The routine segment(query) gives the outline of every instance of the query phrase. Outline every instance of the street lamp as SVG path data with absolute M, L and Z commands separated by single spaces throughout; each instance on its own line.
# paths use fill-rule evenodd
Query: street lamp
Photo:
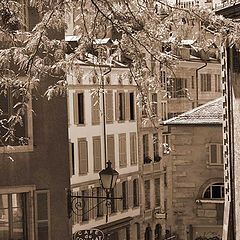
M 73 214 L 80 216 L 82 216 L 87 213 L 85 213 L 79 214 L 77 210 L 82 210 L 83 206 L 84 203 L 80 202 L 79 203 L 79 199 L 83 200 L 84 199 L 102 199 L 101 203 L 105 201 L 106 201 L 107 210 L 106 217 L 106 223 L 108 220 L 108 205 L 111 205 L 111 200 L 113 200 L 117 199 L 122 200 L 122 197 L 110 197 L 110 194 L 114 188 L 116 184 L 117 179 L 119 175 L 119 173 L 111 167 L 112 164 L 109 160 L 106 164 L 106 168 L 100 171 L 99 174 L 101 186 L 104 190 L 106 192 L 106 196 L 93 196 L 79 195 L 75 195 L 70 191 L 72 190 L 68 190 L 67 196 L 68 204 L 68 215 L 69 219 Z M 87 212 L 91 211 L 99 205 L 99 202 L 98 204 L 94 206 L 90 209 Z

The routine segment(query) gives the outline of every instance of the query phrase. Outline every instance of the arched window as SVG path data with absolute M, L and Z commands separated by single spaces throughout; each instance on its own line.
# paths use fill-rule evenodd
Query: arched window
M 162 228 L 160 224 L 157 224 L 155 227 L 155 240 L 161 240 L 162 238 L 161 239 Z
M 223 199 L 224 197 L 224 184 L 222 183 L 215 183 L 210 185 L 209 185 L 203 193 L 203 198 L 206 199 Z
M 145 231 L 145 240 L 151 240 L 152 238 L 152 230 L 150 226 L 148 226 Z

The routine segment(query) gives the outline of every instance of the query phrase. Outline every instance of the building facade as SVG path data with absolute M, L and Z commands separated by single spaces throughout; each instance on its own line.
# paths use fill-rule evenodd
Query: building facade
M 171 152 L 163 158 L 167 165 L 167 182 L 168 188 L 166 188 L 165 196 L 167 200 L 167 217 L 166 228 L 172 232 L 179 239 L 187 239 L 191 240 L 204 239 L 221 239 L 223 223 L 224 195 L 223 162 L 223 148 L 222 125 L 222 97 L 203 105 L 164 122 L 165 128 L 169 128 L 171 135 L 170 140 Z

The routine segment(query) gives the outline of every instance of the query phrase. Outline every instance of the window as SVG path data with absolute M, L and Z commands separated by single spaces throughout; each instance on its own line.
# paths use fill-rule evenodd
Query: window
M 196 88 L 195 87 L 195 83 L 194 82 L 195 80 L 193 75 L 191 79 L 192 85 L 192 89 Z
M 20 94 L 16 94 L 16 89 L 12 88 L 8 88 L 5 96 L 2 92 L 0 95 L 0 130 L 1 134 L 0 141 L 0 147 L 3 147 L 7 145 L 15 146 L 14 151 L 18 150 L 18 147 L 24 148 L 32 146 L 32 120 L 31 103 L 31 99 L 28 103 L 27 109 L 20 104 L 18 104 L 22 102 L 22 98 Z M 17 111 L 21 111 L 21 108 L 24 108 L 24 114 L 20 114 L 19 122 L 18 120 L 16 124 L 15 121 L 9 121 L 9 118 L 17 114 Z
M 166 120 L 168 117 L 167 102 L 168 101 L 162 101 L 161 104 L 161 115 L 162 121 Z
M 168 89 L 167 88 L 166 75 L 165 71 L 160 70 L 160 78 L 161 86 L 163 89 L 164 90 Z
M 162 137 L 162 144 L 163 144 L 162 146 L 163 150 L 163 154 L 169 154 L 170 152 L 170 135 L 168 134 L 163 134 Z
M 163 167 L 164 177 L 164 187 L 167 187 L 168 183 L 167 185 L 167 167 L 165 166 Z
M 224 184 L 222 183 L 214 183 L 207 187 L 208 188 L 204 191 L 203 196 L 204 199 L 224 199 Z
M 95 137 L 93 137 L 93 154 L 94 168 L 94 172 L 98 172 L 101 171 L 102 167 L 101 160 L 101 137 L 99 136 Z
M 119 94 L 118 92 L 118 95 L 116 99 L 117 105 L 116 109 L 117 115 L 117 120 L 122 121 L 126 120 L 125 119 L 125 94 L 124 92 L 120 92 Z
M 146 135 L 143 135 L 143 156 L 144 164 L 150 163 L 151 161 L 150 157 L 149 156 L 149 145 L 148 134 L 144 134 Z
M 37 221 L 36 224 L 37 228 L 37 232 L 38 240 L 45 240 L 50 239 L 50 205 L 49 207 L 50 201 L 50 195 L 48 190 L 44 190 L 40 191 L 37 191 L 36 194 L 36 200 L 37 210 L 36 217 Z
M 116 205 L 117 207 L 117 202 L 115 201 L 119 201 L 115 199 L 111 199 L 111 213 L 116 213 L 117 212 L 117 208 Z M 114 189 L 112 189 L 110 193 L 110 195 L 112 198 L 116 197 L 114 196 L 118 194 L 114 194 L 116 193 L 116 188 Z
M 154 178 L 155 193 L 155 207 L 159 207 L 160 205 L 160 178 L 156 178 L 155 180 Z
M 107 91 L 105 99 L 106 107 L 106 123 L 108 124 L 113 123 L 113 92 L 111 91 Z
M 135 100 L 134 93 L 132 92 L 129 93 L 130 108 L 130 120 L 135 120 Z
M 171 78 L 168 87 L 168 91 L 169 91 L 172 98 L 182 98 L 187 97 L 187 79 L 185 78 L 173 78 L 172 80 Z
M 78 149 L 79 155 L 78 153 L 79 161 L 79 172 L 80 176 L 82 174 L 87 174 L 88 170 L 88 146 L 86 138 L 80 138 L 82 139 L 78 139 Z
M 150 180 L 145 180 L 144 184 L 145 194 L 145 209 L 147 210 L 151 208 L 151 202 L 150 198 L 151 200 L 151 196 L 150 193 L 151 195 L 150 186 Z
M 98 94 L 94 93 L 92 93 L 91 98 L 91 104 L 92 120 L 92 125 L 96 125 L 100 124 L 100 109 L 99 98 Z
M 158 162 L 160 161 L 159 150 L 159 142 L 158 133 L 154 133 L 153 136 L 153 146 L 154 158 L 154 162 Z
M 29 214 L 27 211 L 27 194 L 25 193 L 12 193 L 10 194 L 0 194 L 0 240 L 23 240 L 28 239 L 28 227 L 27 214 Z
M 153 116 L 157 116 L 158 114 L 158 106 L 157 93 L 153 93 L 152 96 L 152 107 L 151 111 L 152 109 L 152 114 Z
M 75 169 L 74 154 L 74 143 L 69 142 L 69 155 L 70 171 L 70 175 L 72 175 L 70 176 L 75 175 Z
M 145 239 L 143 240 L 152 240 L 152 230 L 150 226 L 148 226 L 145 231 Z
M 221 76 L 219 74 L 215 74 L 215 92 L 221 92 Z
M 81 93 L 74 93 L 74 123 L 78 125 L 79 124 L 84 124 L 84 94 L 83 92 Z
M 139 186 L 138 179 L 134 179 L 133 182 L 133 207 L 138 207 L 139 205 Z
M 89 219 L 89 199 L 87 198 L 82 198 L 82 221 L 85 222 L 83 221 L 88 221 Z M 81 195 L 84 196 L 88 196 L 88 190 L 83 190 L 82 192 L 81 190 Z
M 131 165 L 133 165 L 137 164 L 137 146 L 136 133 L 132 132 L 134 133 L 130 133 L 130 157 Z
M 128 182 L 127 181 L 123 181 L 125 182 L 122 182 L 122 199 L 123 197 L 122 202 L 123 211 L 124 210 L 128 209 L 128 185 L 127 187 Z
M 102 217 L 103 215 L 103 202 L 101 201 L 104 201 L 100 198 L 95 199 L 97 200 L 97 210 L 96 208 L 97 212 L 97 217 Z M 103 189 L 99 187 L 96 188 L 97 192 L 97 197 L 102 197 L 103 195 Z
M 210 92 L 211 90 L 211 74 L 200 74 L 201 86 L 201 91 L 204 92 Z
M 209 161 L 210 165 L 222 165 L 223 163 L 223 145 L 221 144 L 210 144 L 209 147 Z
M 109 160 L 112 164 L 113 169 L 115 166 L 115 146 L 114 135 L 108 135 L 107 138 L 107 152 L 108 162 Z
M 162 228 L 160 224 L 157 224 L 155 227 L 155 237 L 154 235 L 155 239 L 156 240 L 161 240 L 162 238 Z
M 126 146 L 126 135 L 125 133 L 123 134 L 119 134 L 119 163 L 120 167 L 126 167 L 127 165 L 127 161 Z

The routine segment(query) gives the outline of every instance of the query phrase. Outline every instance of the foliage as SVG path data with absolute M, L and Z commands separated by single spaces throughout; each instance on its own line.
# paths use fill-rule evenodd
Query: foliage
M 54 96 L 64 94 L 67 87 L 65 80 L 66 73 L 71 69 L 75 60 L 84 59 L 87 52 L 95 56 L 100 46 L 96 43 L 96 39 L 108 37 L 110 29 L 117 46 L 114 55 L 121 55 L 124 64 L 129 67 L 131 75 L 138 87 L 143 102 L 150 108 L 148 96 L 149 91 L 159 91 L 160 87 L 159 77 L 153 74 L 149 64 L 150 60 L 157 62 L 163 67 L 168 68 L 174 76 L 174 68 L 177 63 L 176 50 L 184 39 L 194 39 L 194 50 L 207 52 L 211 49 L 214 42 L 218 47 L 228 39 L 240 47 L 239 24 L 232 21 L 216 15 L 210 10 L 197 7 L 190 9 L 182 9 L 175 6 L 167 5 L 159 0 L 67 0 L 1 0 L 0 7 L 0 40 L 1 44 L 0 57 L 0 80 L 1 94 L 6 96 L 7 89 L 14 88 L 18 93 L 16 98 L 20 101 L 14 107 L 15 111 L 7 121 L 2 119 L 0 110 L 1 125 L 8 130 L 4 137 L 14 135 L 12 130 L 17 125 L 22 124 L 22 118 L 26 110 L 26 105 L 34 94 L 41 83 L 48 81 L 45 95 L 50 99 Z M 65 53 L 68 47 L 64 41 L 64 32 L 66 28 L 65 15 L 67 20 L 74 8 L 75 15 L 75 25 L 74 34 L 79 35 L 78 47 L 65 59 Z M 97 59 L 98 63 L 104 61 L 109 64 L 113 64 L 114 56 L 108 61 L 102 57 Z M 26 18 L 26 11 L 33 13 Z M 193 33 L 192 28 L 197 28 L 198 32 Z M 4 142 L 3 134 L 0 133 L 2 142 Z M 35 20 L 37 24 L 33 28 Z M 151 119 L 151 110 L 149 115 Z M 171 45 L 171 49 L 167 46 Z

